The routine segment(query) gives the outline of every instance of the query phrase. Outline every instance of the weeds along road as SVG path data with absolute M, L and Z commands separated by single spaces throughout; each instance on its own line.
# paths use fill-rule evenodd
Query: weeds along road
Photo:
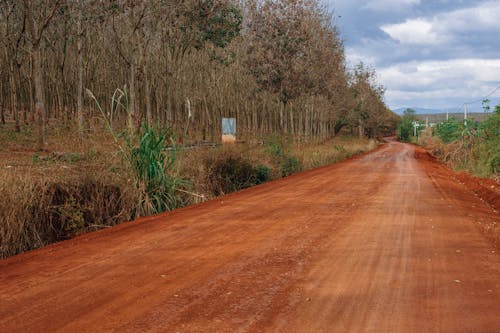
M 338 164 L 299 174 L 200 205 L 122 225 L 0 261 L 0 332 L 11 332 L 318 332 L 498 332 L 500 328 L 500 263 L 498 253 L 476 225 L 479 220 L 487 223 L 500 222 L 498 214 L 459 183 L 453 180 L 451 172 L 437 163 L 416 157 L 424 154 L 413 146 L 391 142 L 373 152 Z

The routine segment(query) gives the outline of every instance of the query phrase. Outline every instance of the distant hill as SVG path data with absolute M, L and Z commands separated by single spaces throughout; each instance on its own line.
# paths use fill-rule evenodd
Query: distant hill
M 446 113 L 422 114 L 417 113 L 416 118 L 419 120 L 424 122 L 427 121 L 430 123 L 438 123 L 446 120 Z M 479 113 L 468 113 L 468 119 L 470 119 L 481 122 L 485 120 L 492 113 L 486 113 L 483 112 Z M 463 117 L 464 117 L 463 113 L 449 113 L 448 115 L 449 119 L 453 118 L 457 121 L 463 121 Z
M 458 112 L 457 108 L 449 109 L 436 109 L 413 107 L 409 107 L 414 110 L 415 110 L 417 119 L 424 121 L 428 120 L 431 123 L 437 123 L 442 121 L 446 119 L 446 115 L 448 111 L 448 117 L 452 119 L 452 117 L 458 121 L 463 121 L 463 112 Z M 468 118 L 473 119 L 477 121 L 483 121 L 492 113 L 476 112 L 473 111 L 468 113 Z M 392 111 L 399 115 L 402 115 L 404 111 L 409 108 L 404 108 L 393 109 Z
M 417 115 L 424 114 L 428 114 L 426 115 L 433 114 L 439 114 L 446 113 L 447 111 L 455 113 L 457 112 L 457 109 L 450 110 L 444 109 L 436 109 L 424 108 L 412 107 L 408 107 L 411 109 L 415 110 L 415 111 Z M 405 107 L 404 108 L 400 108 L 393 110 L 391 110 L 397 114 L 402 115 L 405 110 L 409 108 Z

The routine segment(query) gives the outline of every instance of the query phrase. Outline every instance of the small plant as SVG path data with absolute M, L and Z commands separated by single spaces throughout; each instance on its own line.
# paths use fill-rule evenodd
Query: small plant
M 289 176 L 294 173 L 299 172 L 301 168 L 298 159 L 294 156 L 288 156 L 283 159 L 281 167 L 281 171 L 282 177 L 285 177 Z
M 131 141 L 127 141 L 130 153 L 130 162 L 138 187 L 143 189 L 145 193 L 141 203 L 142 208 L 146 214 L 154 214 L 173 209 L 184 205 L 183 197 L 177 190 L 186 187 L 188 183 L 173 174 L 177 155 L 172 133 L 169 129 L 162 129 L 158 127 L 149 127 L 144 124 L 142 128 L 138 146 L 131 146 Z M 170 148 L 167 152 L 167 147 Z
M 282 159 L 285 155 L 285 152 L 283 144 L 279 139 L 275 137 L 270 140 L 267 144 L 267 149 L 271 156 L 278 159 Z
M 101 114 L 106 127 L 112 135 L 117 146 L 122 154 L 123 159 L 126 163 L 134 177 L 136 187 L 143 193 L 139 201 L 139 215 L 150 215 L 177 208 L 186 204 L 183 188 L 188 187 L 189 183 L 174 174 L 177 152 L 177 148 L 173 139 L 173 133 L 167 128 L 162 128 L 158 126 L 150 126 L 143 124 L 138 134 L 132 132 L 118 133 L 112 128 L 112 116 L 120 107 L 125 108 L 128 114 L 128 102 L 126 88 L 115 90 L 112 99 L 110 117 L 106 114 L 93 94 L 87 89 L 88 95 L 94 100 Z
M 256 178 L 256 185 L 259 184 L 263 183 L 269 180 L 271 171 L 270 168 L 264 165 L 258 165 L 255 170 Z
M 281 176 L 284 177 L 288 176 L 296 172 L 300 171 L 300 164 L 297 158 L 291 155 L 289 150 L 285 150 L 284 145 L 279 139 L 273 137 L 268 143 L 268 151 L 278 165 L 280 169 Z
M 34 164 L 42 162 L 42 161 L 41 157 L 37 154 L 36 153 L 32 155 L 32 161 Z
M 70 196 L 64 203 L 56 207 L 56 214 L 60 222 L 61 228 L 60 232 L 64 231 L 66 233 L 61 238 L 69 238 L 75 235 L 84 228 L 85 224 L 83 213 L 81 209 L 80 205 L 74 197 Z

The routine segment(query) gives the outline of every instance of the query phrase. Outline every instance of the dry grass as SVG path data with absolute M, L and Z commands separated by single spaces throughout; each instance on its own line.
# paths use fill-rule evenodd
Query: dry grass
M 3 171 L 0 174 L 0 191 L 3 195 L 0 204 L 0 221 L 2 222 L 0 230 L 0 257 L 5 257 L 61 240 L 69 238 L 81 233 L 95 230 L 129 220 L 135 217 L 137 202 L 137 194 L 132 186 L 120 182 L 116 179 L 110 179 L 106 177 L 92 176 L 88 174 L 74 176 L 63 181 L 51 179 L 51 177 L 33 177 L 25 175 L 19 176 Z
M 8 128 L 0 126 L 0 192 L 2 196 L 0 203 L 0 258 L 9 256 L 72 237 L 78 234 L 110 226 L 133 219 L 140 213 L 138 207 L 142 194 L 136 187 L 129 170 L 124 166 L 110 135 L 98 130 L 82 138 L 71 128 L 53 126 L 48 133 L 48 150 L 43 152 L 33 150 L 32 134 L 29 129 L 18 134 Z M 191 189 L 183 192 L 186 204 L 204 201 L 215 196 L 259 183 L 264 180 L 280 178 L 283 173 L 283 156 L 280 160 L 272 152 L 268 143 L 232 144 L 214 148 L 188 149 L 179 152 L 176 174 L 192 183 Z M 374 140 L 363 140 L 348 138 L 337 138 L 327 142 L 303 144 L 286 144 L 281 148 L 286 160 L 292 158 L 298 161 L 299 166 L 296 170 L 307 169 L 339 161 L 361 152 L 375 148 L 377 144 Z
M 292 147 L 291 150 L 292 155 L 296 156 L 304 169 L 308 169 L 325 165 L 341 161 L 352 156 L 374 149 L 378 145 L 377 141 L 370 139 L 362 139 L 347 137 L 340 137 L 320 143 L 312 143 L 297 145 Z
M 485 148 L 480 137 L 476 137 L 462 138 L 447 144 L 437 137 L 432 135 L 432 129 L 429 128 L 422 131 L 417 143 L 425 148 L 434 156 L 456 171 L 465 171 L 477 177 L 497 179 L 499 175 L 491 170 L 486 158 L 484 158 Z

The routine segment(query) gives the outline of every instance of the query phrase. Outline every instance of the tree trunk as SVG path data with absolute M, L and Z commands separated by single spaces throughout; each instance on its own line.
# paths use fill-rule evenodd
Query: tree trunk
M 38 133 L 37 144 L 37 150 L 45 150 L 45 130 L 46 114 L 44 98 L 44 92 L 42 76 L 41 55 L 40 49 L 40 45 L 36 44 L 38 45 L 33 45 L 32 53 L 32 57 L 34 69 L 35 101 L 35 115 Z
M 135 60 L 133 55 L 130 64 L 130 75 L 129 82 L 130 88 L 129 86 L 130 93 L 129 91 L 130 97 L 129 101 L 128 120 L 128 125 L 130 133 L 132 135 L 135 131 L 135 123 L 136 119 L 135 110 Z
M 15 81 L 15 74 L 13 60 L 11 60 L 10 65 L 9 87 L 10 92 L 11 106 L 12 110 L 10 111 L 13 113 L 15 122 L 15 130 L 16 132 L 20 132 L 19 111 L 18 105 L 16 88 Z M 5 123 L 3 118 L 2 121 Z
M 146 117 L 147 125 L 150 126 L 152 125 L 152 114 L 151 95 L 151 91 L 149 74 L 147 70 L 147 66 L 143 65 L 144 80 L 145 88 L 146 113 Z
M 82 42 L 83 33 L 82 28 L 82 0 L 79 0 L 78 3 L 79 8 L 78 19 L 78 28 L 77 26 L 78 32 L 77 44 L 78 60 L 78 76 L 77 99 L 77 109 L 78 125 L 78 129 L 81 136 L 83 133 L 83 65 Z

